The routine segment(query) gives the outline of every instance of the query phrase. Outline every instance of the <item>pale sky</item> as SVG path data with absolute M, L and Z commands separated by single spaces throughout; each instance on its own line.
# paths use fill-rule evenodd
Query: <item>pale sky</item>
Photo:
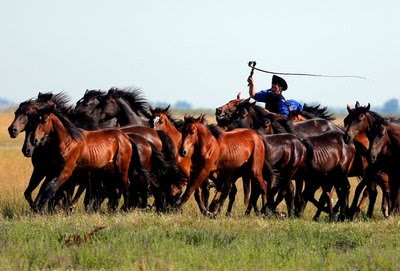
M 248 61 L 255 60 L 259 68 L 281 72 L 313 73 L 333 75 L 355 75 L 367 77 L 367 80 L 344 78 L 326 78 L 291 76 L 283 76 L 290 86 L 284 94 L 287 99 L 296 99 L 306 103 L 317 102 L 327 106 L 344 107 L 348 104 L 354 105 L 357 100 L 362 104 L 370 103 L 377 106 L 392 98 L 400 99 L 397 83 L 400 76 L 400 1 L 343 0 L 329 1 L 210 1 L 157 1 L 153 0 L 107 1 L 91 0 L 71 1 L 10 1 L 0 0 L 0 79 L 1 87 L 0 96 L 18 103 L 36 96 L 39 91 L 66 92 L 74 103 L 83 96 L 85 89 L 100 89 L 107 90 L 111 87 L 140 87 L 148 101 L 174 103 L 178 100 L 187 101 L 197 108 L 214 108 L 234 98 L 239 90 L 243 97 L 248 97 L 247 78 L 250 70 L 247 65 Z M 257 90 L 269 88 L 272 75 L 256 72 L 254 76 Z

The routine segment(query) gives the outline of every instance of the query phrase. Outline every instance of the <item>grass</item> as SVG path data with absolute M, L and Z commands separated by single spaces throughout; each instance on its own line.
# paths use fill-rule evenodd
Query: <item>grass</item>
M 23 196 L 23 192 L 28 182 L 32 169 L 30 161 L 21 154 L 23 133 L 16 139 L 10 139 L 6 129 L 13 117 L 12 113 L 0 113 L 0 265 L 3 270 L 70 269 L 81 270 L 230 270 L 400 270 L 400 253 L 398 249 L 400 244 L 399 217 L 384 220 L 377 206 L 375 219 L 367 220 L 362 217 L 352 222 L 328 222 L 325 215 L 319 223 L 310 221 L 316 208 L 309 205 L 303 218 L 293 219 L 261 218 L 253 215 L 249 217 L 244 216 L 243 196 L 239 194 L 235 205 L 233 217 L 220 216 L 216 219 L 209 219 L 200 215 L 192 198 L 184 208 L 182 213 L 161 215 L 152 212 L 134 211 L 127 213 L 110 214 L 105 212 L 94 214 L 86 214 L 80 204 L 76 212 L 69 215 L 61 212 L 52 216 L 35 215 L 31 213 Z M 96 233 L 90 234 L 96 227 L 105 227 Z M 357 180 L 352 180 L 354 186 Z

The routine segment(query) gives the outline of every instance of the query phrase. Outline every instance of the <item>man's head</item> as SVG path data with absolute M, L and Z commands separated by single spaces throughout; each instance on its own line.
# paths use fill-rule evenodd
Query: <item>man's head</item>
M 279 77 L 280 76 L 273 75 L 271 85 L 271 89 L 274 94 L 277 95 L 281 94 L 281 92 L 286 90 L 288 87 L 287 83 L 286 82 L 283 78 Z

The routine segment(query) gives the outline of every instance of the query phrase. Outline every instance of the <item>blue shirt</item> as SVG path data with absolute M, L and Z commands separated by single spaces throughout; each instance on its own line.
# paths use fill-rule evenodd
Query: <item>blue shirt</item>
M 271 89 L 267 89 L 269 90 L 262 90 L 256 93 L 253 97 L 253 99 L 259 102 L 263 102 L 266 103 L 266 108 L 271 111 L 288 117 L 289 111 L 298 110 L 296 109 L 302 110 L 303 106 L 298 102 L 294 100 L 290 99 L 291 100 L 286 100 L 282 95 L 279 97 L 274 96 Z M 269 102 L 273 103 L 273 105 L 268 106 Z

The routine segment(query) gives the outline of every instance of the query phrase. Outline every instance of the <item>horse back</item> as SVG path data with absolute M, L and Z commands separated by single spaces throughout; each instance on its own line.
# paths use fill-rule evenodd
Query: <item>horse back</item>
M 322 134 L 305 138 L 303 141 L 308 150 L 308 152 L 312 156 L 308 158 L 310 162 L 311 169 L 317 172 L 324 173 L 328 173 L 335 169 L 339 168 L 347 174 L 351 167 L 354 160 L 355 155 L 356 151 L 354 144 L 346 144 L 344 141 L 342 132 L 333 131 L 329 131 Z
M 218 160 L 218 163 L 223 165 L 226 167 L 231 167 L 236 168 L 240 167 L 248 161 L 257 159 L 258 160 L 264 161 L 265 153 L 265 148 L 263 140 L 261 136 L 257 134 L 254 130 L 246 129 L 236 129 L 231 131 L 224 133 L 219 141 L 220 145 L 220 152 Z
M 263 136 L 266 144 L 266 159 L 268 160 L 272 167 L 277 168 L 293 167 L 297 167 L 304 166 L 306 161 L 307 153 L 307 149 L 298 137 L 292 134 L 285 133 L 281 134 L 267 135 Z

